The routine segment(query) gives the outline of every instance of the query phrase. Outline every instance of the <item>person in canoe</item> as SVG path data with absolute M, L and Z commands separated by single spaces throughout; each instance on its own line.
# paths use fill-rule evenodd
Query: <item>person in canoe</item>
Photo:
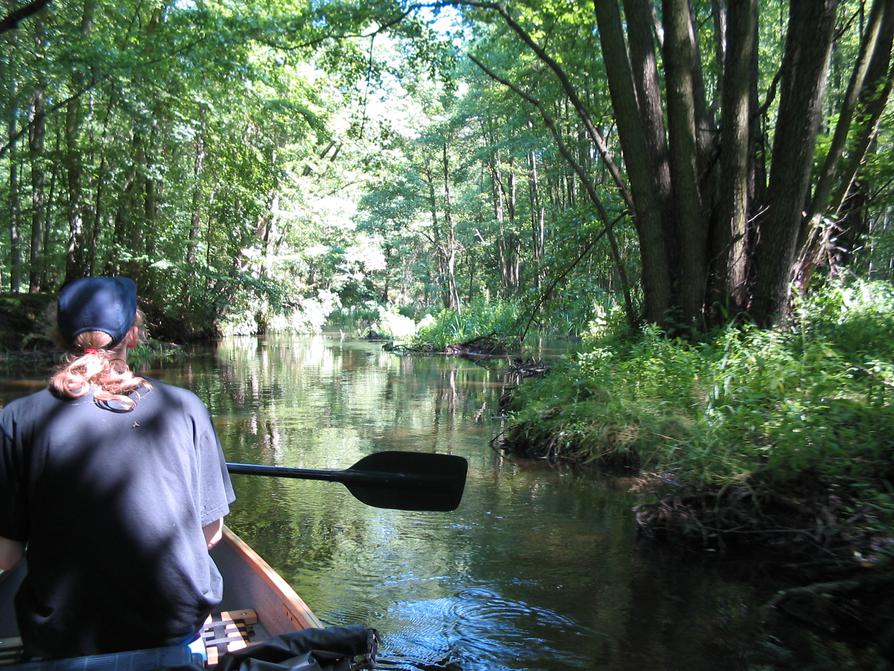
M 94 277 L 75 280 L 62 287 L 57 300 L 58 331 L 68 350 L 66 361 L 54 373 L 47 388 L 9 403 L 0 414 L 0 568 L 11 569 L 24 555 L 28 573 L 16 597 L 16 614 L 27 656 L 50 659 L 180 644 L 194 639 L 211 609 L 222 599 L 222 580 L 208 552 L 221 536 L 223 520 L 234 497 L 220 445 L 205 406 L 192 392 L 135 375 L 126 364 L 128 350 L 137 346 L 143 330 L 134 281 L 123 277 Z

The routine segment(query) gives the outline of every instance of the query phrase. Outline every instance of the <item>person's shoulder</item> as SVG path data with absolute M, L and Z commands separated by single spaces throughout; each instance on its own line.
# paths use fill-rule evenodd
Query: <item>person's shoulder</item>
M 57 397 L 47 387 L 33 392 L 25 396 L 14 399 L 4 404 L 0 417 L 4 421 L 12 420 L 15 421 L 25 417 L 30 417 L 38 415 L 48 411 L 51 406 L 64 402 L 64 400 Z
M 15 413 L 24 409 L 34 408 L 36 406 L 63 401 L 52 393 L 48 386 L 26 395 L 14 399 L 3 405 L 3 412 Z

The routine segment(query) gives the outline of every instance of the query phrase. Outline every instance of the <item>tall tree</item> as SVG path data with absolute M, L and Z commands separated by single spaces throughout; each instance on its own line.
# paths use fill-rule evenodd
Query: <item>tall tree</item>
M 19 74 L 16 70 L 16 58 L 17 36 L 15 31 L 10 31 L 6 37 L 8 53 L 5 65 L 4 78 L 7 84 L 7 106 L 6 111 L 9 172 L 7 213 L 8 219 L 9 249 L 9 290 L 14 293 L 20 292 L 22 281 L 22 251 L 20 210 L 19 161 L 17 149 L 17 138 L 19 118 L 19 107 L 17 82 Z
M 780 102 L 776 126 L 765 215 L 760 219 L 754 253 L 754 283 L 752 291 L 751 314 L 759 324 L 768 325 L 784 313 L 804 207 L 809 189 L 815 143 L 819 125 L 834 32 L 837 0 L 793 0 L 790 8 L 787 37 L 780 79 Z
M 40 292 L 43 287 L 44 273 L 44 254 L 43 243 L 45 232 L 46 220 L 45 177 L 46 158 L 44 154 L 46 126 L 46 83 L 42 75 L 38 75 L 31 91 L 28 119 L 29 137 L 29 153 L 31 172 L 31 233 L 29 287 L 31 293 Z M 34 21 L 33 41 L 36 53 L 42 53 L 45 46 L 44 24 L 41 17 Z
M 82 187 L 82 149 L 80 145 L 80 138 L 83 119 L 83 104 L 80 97 L 72 97 L 66 105 L 65 126 L 65 156 L 64 160 L 67 178 L 67 197 L 68 240 L 66 259 L 66 279 L 74 279 L 86 275 L 90 267 L 85 254 L 89 246 L 89 231 L 87 227 L 92 221 L 84 206 L 85 193 Z M 86 0 L 80 20 L 79 33 L 84 40 L 88 39 L 93 28 L 96 0 Z M 81 83 L 79 73 L 73 73 L 70 84 L 71 91 L 75 91 Z
M 800 233 L 810 218 L 835 210 L 857 171 L 889 95 L 890 0 L 875 0 L 863 37 L 861 56 L 857 59 L 822 176 L 811 199 L 814 154 L 826 100 L 827 75 L 839 8 L 839 0 L 793 0 L 789 3 L 663 0 L 659 9 L 652 0 L 600 0 L 592 5 L 625 173 L 616 173 L 610 149 L 596 133 L 589 134 L 603 161 L 610 169 L 622 200 L 630 206 L 639 239 L 645 318 L 659 323 L 702 328 L 723 315 L 746 310 L 758 324 L 771 325 L 786 313 L 789 285 L 808 236 Z M 475 18 L 499 17 L 538 61 L 551 71 L 584 128 L 592 128 L 592 115 L 579 89 L 583 80 L 569 67 L 576 61 L 565 54 L 559 59 L 536 40 L 535 34 L 548 34 L 551 19 L 547 9 L 513 11 L 503 4 L 459 0 L 452 4 L 473 8 Z M 781 67 L 774 78 L 761 71 L 757 48 L 761 11 L 784 17 L 785 41 L 779 44 Z M 699 43 L 701 30 L 713 30 L 712 48 L 703 50 Z M 835 170 L 849 136 L 847 168 Z M 860 100 L 865 111 L 853 130 L 851 121 Z M 527 101 L 534 96 L 501 78 Z M 765 149 L 764 129 L 773 140 L 772 150 Z M 702 21 L 698 11 L 708 11 L 715 21 Z M 805 203 L 812 203 L 814 212 L 805 218 Z M 552 49 L 562 49 L 561 41 L 552 37 Z M 719 129 L 715 120 L 714 109 L 719 109 Z M 769 180 L 763 164 L 769 159 Z

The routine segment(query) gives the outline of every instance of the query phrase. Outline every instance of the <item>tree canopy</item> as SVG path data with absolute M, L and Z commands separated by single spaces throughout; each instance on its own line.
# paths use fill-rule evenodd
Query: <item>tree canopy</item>
M 567 2 L 314 2 L 145 1 L 11 2 L 0 25 L 5 139 L 0 146 L 4 232 L 0 245 L 0 282 L 10 293 L 53 291 L 68 279 L 88 274 L 126 273 L 136 277 L 154 322 L 177 336 L 315 327 L 337 310 L 381 308 L 415 317 L 443 308 L 458 310 L 476 300 L 513 300 L 528 322 L 573 334 L 606 309 L 673 329 L 703 329 L 741 315 L 767 326 L 785 317 L 793 290 L 807 291 L 816 275 L 849 272 L 891 280 L 892 266 L 891 55 L 894 32 L 894 0 L 834 0 L 616 0 L 585 5 Z

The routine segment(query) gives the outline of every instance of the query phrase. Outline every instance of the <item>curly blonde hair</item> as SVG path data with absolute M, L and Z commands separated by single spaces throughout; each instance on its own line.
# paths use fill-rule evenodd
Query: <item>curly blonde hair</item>
M 142 388 L 149 391 L 152 387 L 145 379 L 134 374 L 126 363 L 126 338 L 113 347 L 107 348 L 113 339 L 107 333 L 100 331 L 89 331 L 77 335 L 62 363 L 53 373 L 49 381 L 50 388 L 58 395 L 64 398 L 81 398 L 93 389 L 94 403 L 101 407 L 132 411 L 136 406 L 137 400 L 128 395 Z M 142 313 L 138 309 L 134 323 L 139 328 L 140 340 L 145 339 Z

